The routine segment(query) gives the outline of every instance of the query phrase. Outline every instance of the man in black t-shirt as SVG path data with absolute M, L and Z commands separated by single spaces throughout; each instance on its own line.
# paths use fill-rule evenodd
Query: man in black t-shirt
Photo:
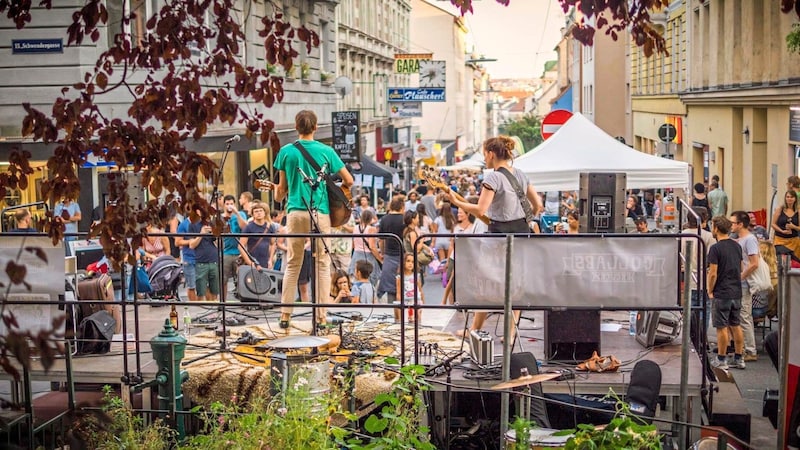
M 390 305 L 396 298 L 396 277 L 398 273 L 402 244 L 403 231 L 405 227 L 404 220 L 403 221 L 405 205 L 403 195 L 396 195 L 392 199 L 389 205 L 389 211 L 380 221 L 378 227 L 378 232 L 396 235 L 399 239 L 379 239 L 379 248 L 383 256 L 383 265 L 377 293 L 378 298 L 382 297 L 385 292 L 387 295 L 387 300 Z
M 745 369 L 745 363 L 743 359 L 744 345 L 744 337 L 741 325 L 742 291 L 741 284 L 742 262 L 742 250 L 738 243 L 729 237 L 731 223 L 729 219 L 722 216 L 712 218 L 712 232 L 717 241 L 710 249 L 708 255 L 709 266 L 707 280 L 707 290 L 712 303 L 712 323 L 717 331 L 718 353 L 717 358 L 711 361 L 712 366 L 725 370 L 729 368 L 727 361 L 727 343 L 730 342 L 729 329 L 734 341 L 735 354 L 732 366 L 741 369 Z
M 218 251 L 212 231 L 211 226 L 204 220 L 189 224 L 189 233 L 201 233 L 207 236 L 198 236 L 189 239 L 189 247 L 193 249 L 195 253 L 196 281 L 196 291 L 198 298 L 204 298 L 208 301 L 216 301 L 220 291 L 220 281 L 218 265 L 219 260 Z

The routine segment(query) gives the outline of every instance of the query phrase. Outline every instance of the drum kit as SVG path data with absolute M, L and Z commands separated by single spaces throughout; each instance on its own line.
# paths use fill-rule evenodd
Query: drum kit
M 492 390 L 505 390 L 517 388 L 523 388 L 524 394 L 518 403 L 520 408 L 519 416 L 529 419 L 530 405 L 530 385 L 556 379 L 563 375 L 560 373 L 546 373 L 531 375 L 526 367 L 520 368 L 520 377 L 497 384 L 491 387 Z M 533 428 L 529 430 L 530 437 L 529 440 L 531 450 L 549 449 L 556 448 L 564 448 L 567 442 L 572 435 L 562 435 L 559 430 L 543 428 Z M 505 435 L 505 439 L 506 443 L 516 443 L 516 434 L 515 430 L 508 430 Z

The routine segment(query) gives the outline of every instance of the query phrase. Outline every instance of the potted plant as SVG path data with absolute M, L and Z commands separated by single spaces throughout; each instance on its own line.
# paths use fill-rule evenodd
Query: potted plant
M 325 71 L 320 71 L 320 80 L 322 84 L 328 85 L 332 84 L 332 82 L 334 75 L 333 73 Z
M 293 64 L 290 68 L 286 69 L 285 70 L 285 78 L 290 81 L 296 79 L 296 70 L 297 66 Z
M 661 439 L 656 426 L 652 424 L 648 424 L 631 411 L 630 406 L 622 400 L 611 390 L 608 396 L 617 400 L 615 417 L 607 425 L 601 426 L 579 424 L 576 430 L 567 430 L 557 433 L 565 435 L 572 434 L 565 446 L 565 450 L 658 450 L 662 448 Z
M 308 63 L 305 62 L 301 63 L 300 68 L 301 79 L 305 81 L 308 81 L 310 76 L 310 67 Z

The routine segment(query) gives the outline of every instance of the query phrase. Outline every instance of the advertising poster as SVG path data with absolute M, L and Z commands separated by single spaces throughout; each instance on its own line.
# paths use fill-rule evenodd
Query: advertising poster
M 359 127 L 360 123 L 358 111 L 338 111 L 332 113 L 332 146 L 344 163 L 349 163 L 360 162 L 360 134 Z

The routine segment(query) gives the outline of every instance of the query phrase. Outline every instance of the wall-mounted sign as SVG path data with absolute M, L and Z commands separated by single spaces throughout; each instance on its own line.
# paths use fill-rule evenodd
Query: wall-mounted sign
M 50 53 L 63 53 L 63 39 L 59 38 L 57 39 L 30 39 L 12 40 L 12 54 L 27 54 Z
M 800 110 L 790 109 L 789 114 L 790 123 L 789 121 L 790 129 L 789 140 L 791 141 L 800 142 Z
M 422 117 L 422 111 L 421 102 L 398 102 L 390 104 L 390 118 L 399 118 L 418 117 Z
M 387 94 L 387 100 L 391 102 L 445 102 L 445 88 L 389 88 Z
M 414 147 L 414 155 L 415 159 L 424 158 L 430 158 L 433 154 L 433 149 L 435 145 L 435 141 L 430 141 L 427 140 L 416 143 Z
M 360 137 L 359 126 L 360 124 L 358 111 L 340 111 L 332 113 L 332 139 L 333 147 L 344 163 L 360 162 Z
M 428 60 L 432 59 L 432 53 L 406 53 L 402 54 L 394 54 L 395 61 L 394 65 L 395 69 L 395 73 L 413 74 L 419 72 L 419 62 L 423 60 Z

